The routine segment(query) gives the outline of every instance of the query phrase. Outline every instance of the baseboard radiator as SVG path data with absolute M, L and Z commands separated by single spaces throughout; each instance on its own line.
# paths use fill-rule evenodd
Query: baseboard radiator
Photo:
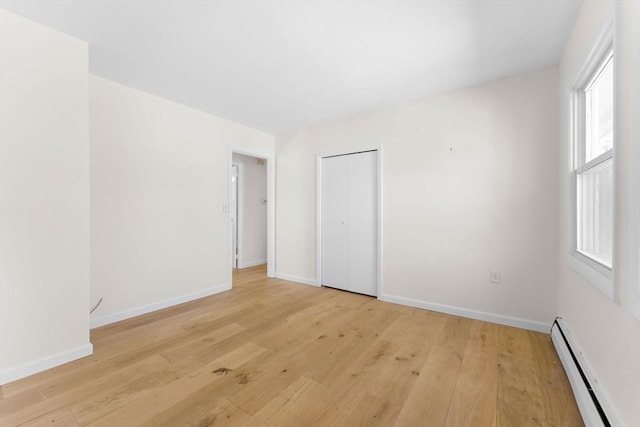
M 581 414 L 587 427 L 603 427 L 618 426 L 613 420 L 613 414 L 606 410 L 606 403 L 599 396 L 595 388 L 596 384 L 595 380 L 590 373 L 578 353 L 576 347 L 573 343 L 566 326 L 560 317 L 554 321 L 551 332 L 551 335 L 554 346 L 561 360 L 568 377 Z

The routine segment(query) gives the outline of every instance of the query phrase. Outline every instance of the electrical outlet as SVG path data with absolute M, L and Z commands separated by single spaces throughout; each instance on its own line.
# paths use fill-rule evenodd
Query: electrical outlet
M 501 282 L 501 273 L 498 271 L 490 271 L 490 282 L 494 284 L 500 284 Z

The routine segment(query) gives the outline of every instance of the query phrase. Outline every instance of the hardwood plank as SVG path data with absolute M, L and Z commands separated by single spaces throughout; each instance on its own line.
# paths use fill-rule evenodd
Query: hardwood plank
M 497 424 L 499 427 L 548 425 L 541 395 L 539 380 L 532 356 L 531 343 L 528 332 L 520 329 L 507 327 L 500 327 L 498 350 Z
M 70 375 L 75 375 L 77 371 L 85 367 L 93 365 L 99 362 L 99 358 L 89 357 L 76 360 L 72 363 L 68 363 L 28 377 L 23 379 L 6 384 L 0 387 L 3 397 L 6 399 L 34 389 L 42 387 L 46 384 L 51 384 L 66 378 Z
M 154 427 L 197 426 L 204 426 L 223 425 L 226 427 L 256 425 L 256 423 L 253 418 L 224 397 L 212 396 L 208 395 L 206 389 L 201 389 L 168 409 L 159 413 L 142 425 L 148 427 Z
M 532 359 L 531 341 L 527 330 L 512 327 L 503 326 L 499 327 L 498 346 L 498 352 L 501 353 L 523 358 L 528 359 Z
M 241 366 L 249 360 L 258 356 L 266 350 L 252 343 L 248 343 L 207 364 L 188 375 L 183 376 L 161 387 L 149 390 L 145 393 L 135 398 L 117 411 L 112 412 L 89 425 L 107 427 L 117 425 L 140 425 L 152 418 L 158 411 L 158 401 L 167 406 L 171 406 L 182 400 L 185 396 L 194 392 L 214 381 L 227 375 L 229 371 Z
M 497 325 L 479 321 L 473 321 L 469 340 L 465 349 L 460 370 L 445 425 L 450 426 L 494 426 L 496 422 L 497 376 Z
M 367 392 L 362 397 L 358 403 L 344 420 L 337 425 L 348 426 L 360 426 L 364 427 L 371 426 L 382 426 L 391 425 L 400 411 L 400 407 L 395 404 L 388 398 L 392 395 L 385 397 L 375 396 Z
M 43 415 L 35 419 L 29 421 L 21 425 L 25 427 L 42 427 L 55 425 L 56 426 L 71 427 L 75 427 L 81 425 L 76 422 L 70 410 L 66 409 L 60 409 Z
M 580 426 L 584 425 L 571 390 L 569 382 L 560 360 L 555 351 L 549 335 L 533 332 L 528 332 L 531 343 L 534 364 L 541 388 L 542 403 L 546 419 L 550 425 L 573 426 Z
M 501 427 L 520 426 L 551 425 L 547 423 L 535 367 L 533 361 L 512 356 L 501 352 L 498 356 L 498 382 L 497 397 L 498 401 L 497 414 L 497 426 Z
M 179 343 L 171 345 L 166 345 L 156 350 L 170 361 L 174 362 L 183 358 L 191 357 L 194 353 L 198 353 L 212 346 L 218 345 L 219 343 L 245 331 L 245 328 L 235 323 L 230 323 L 215 329 L 209 328 L 210 332 L 201 334 L 189 340 L 184 339 Z
M 283 338 L 288 334 L 290 338 L 286 340 L 286 347 L 277 346 L 272 355 L 245 367 L 247 376 L 251 379 L 252 387 L 244 388 L 235 393 L 229 394 L 230 400 L 250 414 L 255 414 L 265 404 L 289 386 L 297 377 L 315 369 L 314 365 L 320 365 L 325 358 L 325 354 L 318 351 L 326 340 L 330 330 L 337 328 L 345 319 L 343 312 L 339 315 L 330 315 L 326 317 L 318 317 L 318 321 L 307 327 L 300 325 L 282 326 L 279 330 Z
M 178 378 L 189 374 L 195 369 L 201 367 L 203 363 L 198 363 L 192 359 L 186 359 L 173 363 L 164 365 L 141 376 L 135 377 L 128 381 L 124 381 L 117 387 L 106 388 L 102 391 L 71 405 L 70 409 L 77 421 L 82 425 L 87 425 L 121 408 L 137 398 L 174 381 Z
M 320 412 L 325 411 L 320 402 L 327 391 L 326 387 L 308 377 L 300 376 L 292 384 L 271 400 L 265 405 L 255 414 L 254 419 L 263 425 L 284 426 L 293 426 L 308 425 L 310 421 Z
M 423 366 L 411 392 L 402 408 L 395 425 L 400 426 L 419 425 L 424 420 L 428 420 L 435 426 L 445 425 L 461 367 L 465 348 L 469 339 L 470 330 L 472 322 L 470 320 L 451 317 L 443 328 L 437 343 L 431 351 Z
M 378 343 L 379 347 L 373 346 L 376 350 L 372 357 L 361 360 L 351 358 L 352 367 L 348 372 L 355 373 L 359 386 L 366 390 L 370 394 L 391 405 L 401 408 L 406 400 L 421 372 L 425 360 L 436 342 L 437 338 L 445 323 L 442 317 L 432 316 L 418 316 L 410 312 L 406 314 L 398 314 L 391 325 L 381 332 Z M 425 320 L 431 322 L 429 330 L 425 332 L 424 325 Z
M 0 414 L 9 414 L 25 407 L 35 405 L 45 400 L 44 396 L 39 391 L 37 388 L 32 388 L 20 393 L 1 399 L 0 400 Z
M 100 393 L 105 389 L 113 387 L 119 387 L 123 382 L 130 381 L 158 368 L 167 365 L 167 361 L 158 354 L 148 359 L 146 359 L 124 369 L 114 370 L 105 373 L 98 377 L 88 378 L 84 384 L 77 384 L 52 398 L 44 400 L 33 405 L 16 408 L 11 411 L 3 411 L 0 415 L 0 425 L 7 425 L 9 426 L 18 425 L 34 419 L 41 415 L 45 414 L 58 409 L 68 408 L 75 403 L 84 400 L 89 399 L 93 396 Z

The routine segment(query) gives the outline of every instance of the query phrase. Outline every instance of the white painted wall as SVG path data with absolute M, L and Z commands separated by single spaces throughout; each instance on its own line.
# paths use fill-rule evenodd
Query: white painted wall
M 239 165 L 240 205 L 241 203 L 239 215 L 241 230 L 239 244 L 239 269 L 266 263 L 267 259 L 267 205 L 263 204 L 263 200 L 267 200 L 267 180 L 266 161 L 261 165 L 257 164 L 257 158 L 236 153 L 232 153 L 233 164 Z
M 9 13 L 0 9 L 0 384 L 28 375 L 91 353 L 92 348 L 89 342 L 89 165 L 88 112 L 88 60 L 86 43 Z
M 383 145 L 383 294 L 413 305 L 437 304 L 437 309 L 462 312 L 468 315 L 483 315 L 472 311 L 490 313 L 495 321 L 511 322 L 514 318 L 526 320 L 520 325 L 545 330 L 556 316 L 557 272 L 557 180 L 557 67 L 551 67 L 521 76 L 445 94 L 276 137 L 277 163 L 277 269 L 279 274 L 315 281 L 315 154 Z M 502 271 L 502 284 L 496 287 L 489 284 L 489 270 Z
M 632 317 L 628 309 L 637 287 L 638 252 L 633 253 L 631 242 L 639 237 L 630 233 L 633 228 L 637 234 L 638 216 L 630 213 L 631 207 L 639 203 L 638 181 L 633 179 L 631 166 L 640 167 L 638 149 L 640 142 L 640 132 L 638 127 L 640 88 L 640 63 L 638 57 L 638 24 L 640 20 L 640 6 L 637 2 L 584 2 L 560 64 L 560 183 L 561 187 L 559 287 L 559 315 L 563 317 L 589 369 L 596 378 L 605 398 L 609 403 L 623 426 L 640 426 L 640 323 Z M 572 202 L 569 190 L 570 163 L 569 158 L 570 137 L 569 94 L 577 76 L 604 28 L 615 20 L 616 31 L 615 52 L 617 86 L 616 91 L 616 225 L 615 282 L 617 302 L 611 301 L 569 266 L 569 207 Z
M 91 157 L 91 298 L 94 302 L 103 297 L 103 303 L 93 315 L 91 325 L 96 326 L 229 288 L 230 230 L 229 214 L 222 211 L 229 198 L 229 145 L 238 145 L 273 154 L 273 136 L 186 107 L 95 76 L 90 76 Z

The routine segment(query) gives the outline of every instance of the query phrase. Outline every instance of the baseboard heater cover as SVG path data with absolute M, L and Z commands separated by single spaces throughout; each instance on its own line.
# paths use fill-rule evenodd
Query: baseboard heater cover
M 608 414 L 605 408 L 606 405 L 598 397 L 594 389 L 595 381 L 586 369 L 581 364 L 575 353 L 576 349 L 572 344 L 572 341 L 568 334 L 568 329 L 561 318 L 556 318 L 552 326 L 551 333 L 552 341 L 565 369 L 575 396 L 580 412 L 587 427 L 605 427 L 618 426 L 613 421 L 612 414 Z

